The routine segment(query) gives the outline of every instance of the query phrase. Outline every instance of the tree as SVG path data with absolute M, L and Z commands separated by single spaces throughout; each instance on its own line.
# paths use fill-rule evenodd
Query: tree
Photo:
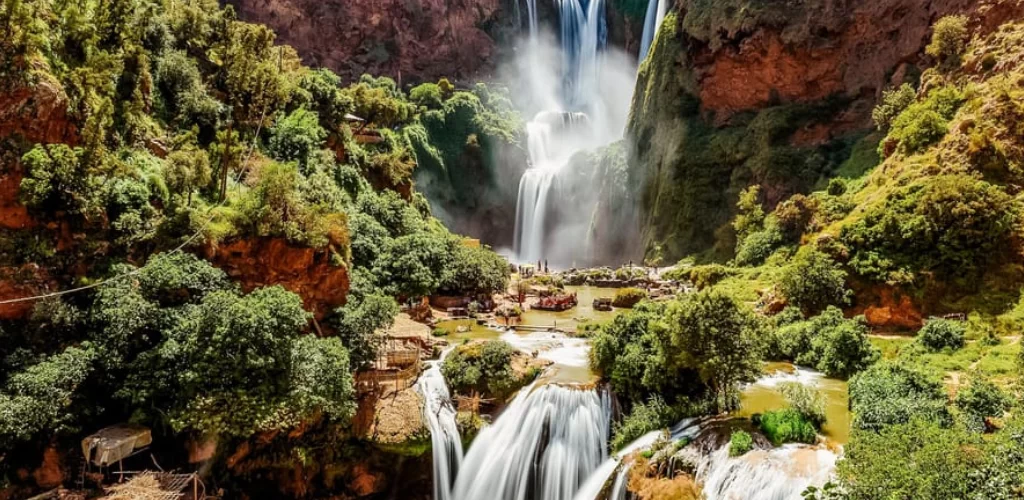
M 270 153 L 277 159 L 281 161 L 297 161 L 304 172 L 312 154 L 319 149 L 328 133 L 320 126 L 317 113 L 303 108 L 298 108 L 290 114 L 277 121 L 271 130 L 271 137 L 268 145 Z
M 21 182 L 21 200 L 30 208 L 46 211 L 55 211 L 62 210 L 88 217 L 99 209 L 98 196 L 102 179 L 96 175 L 91 175 L 83 159 L 84 151 L 79 148 L 72 148 L 64 144 L 52 144 L 50 145 L 37 145 L 22 157 L 25 175 Z
M 212 179 L 212 170 L 210 164 L 209 157 L 206 152 L 196 148 L 189 148 L 175 151 L 168 155 L 165 171 L 165 178 L 169 188 L 175 192 L 186 194 L 186 205 L 191 206 L 193 192 L 209 185 Z
M 877 360 L 879 356 L 877 349 L 872 346 L 868 337 L 869 329 L 862 317 L 847 320 L 843 318 L 842 311 L 831 305 L 825 312 L 810 321 L 810 331 L 812 332 L 807 350 L 796 355 L 795 359 L 797 363 L 814 367 L 831 377 L 847 378 L 865 369 Z
M 410 101 L 417 105 L 427 109 L 441 109 L 444 101 L 440 87 L 436 84 L 432 83 L 424 83 L 410 90 Z
M 842 305 L 848 303 L 850 292 L 845 285 L 846 273 L 827 255 L 810 247 L 802 247 L 790 263 L 783 270 L 779 285 L 781 291 L 790 304 L 801 308 L 805 313 L 812 314 L 818 312 L 831 305 Z
M 736 217 L 733 221 L 732 226 L 736 231 L 736 240 L 743 241 L 747 236 L 761 228 L 764 221 L 764 210 L 757 198 L 761 193 L 761 187 L 755 184 L 740 192 L 740 197 L 736 204 L 737 212 Z
M 347 302 L 343 307 L 336 309 L 331 321 L 337 331 L 337 335 L 349 352 L 352 367 L 358 369 L 366 366 L 376 359 L 382 338 L 376 335 L 377 331 L 391 326 L 399 311 L 398 305 L 394 299 L 375 288 L 365 270 L 356 267 L 352 274 L 350 293 Z
M 446 269 L 439 288 L 449 293 L 462 294 L 488 293 L 502 291 L 507 285 L 510 274 L 508 263 L 499 255 L 488 248 L 482 247 L 472 247 L 453 239 L 450 245 L 454 246 L 453 251 L 453 261 Z
M 981 376 L 974 376 L 967 387 L 960 390 L 957 394 L 955 401 L 955 405 L 959 412 L 960 419 L 966 428 L 976 431 L 984 430 L 986 426 L 986 419 L 991 417 L 998 418 L 1002 417 L 1004 413 L 1010 409 L 1013 402 L 1012 398 L 989 380 Z
M 916 90 L 909 84 L 905 83 L 895 89 L 889 89 L 884 92 L 881 101 L 874 109 L 872 113 L 872 117 L 878 130 L 883 131 L 887 130 L 894 119 L 916 100 Z
M 757 339 L 760 325 L 754 314 L 731 297 L 719 291 L 712 290 L 685 295 L 667 307 L 665 321 L 671 340 L 675 361 L 697 372 L 701 381 L 709 387 L 720 410 L 735 408 L 738 384 L 753 381 L 761 372 L 762 351 Z

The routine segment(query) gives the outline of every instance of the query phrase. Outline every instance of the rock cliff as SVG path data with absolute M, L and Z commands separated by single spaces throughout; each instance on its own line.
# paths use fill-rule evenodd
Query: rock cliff
M 795 2 L 736 0 L 719 1 L 677 0 L 673 14 L 665 20 L 651 56 L 640 70 L 628 132 L 635 145 L 630 157 L 631 179 L 642 186 L 642 238 L 649 255 L 659 248 L 668 259 L 708 251 L 721 255 L 731 251 L 733 235 L 728 225 L 739 190 L 758 183 L 769 207 L 793 194 L 821 187 L 832 176 L 856 175 L 879 162 L 874 152 L 879 137 L 872 135 L 871 111 L 882 92 L 891 86 L 915 80 L 928 59 L 924 52 L 935 19 L 954 13 L 971 13 L 982 31 L 993 28 L 1022 8 L 1017 0 L 990 1 L 952 0 L 873 0 L 861 2 L 826 0 Z
M 441 77 L 456 79 L 486 76 L 493 67 L 497 53 L 501 51 L 498 41 L 503 29 L 514 22 L 514 4 L 507 0 L 228 0 L 243 20 L 269 25 L 278 33 L 281 42 L 294 46 L 308 65 L 330 67 L 347 79 L 354 79 L 365 73 L 391 76 L 399 80 L 434 81 Z

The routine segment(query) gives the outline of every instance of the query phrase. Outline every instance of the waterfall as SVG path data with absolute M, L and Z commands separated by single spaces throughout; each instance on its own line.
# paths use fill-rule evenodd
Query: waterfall
M 835 453 L 822 447 L 792 444 L 769 450 L 753 450 L 739 457 L 729 457 L 729 444 L 727 441 L 722 447 L 706 456 L 698 466 L 697 476 L 701 484 L 703 495 L 706 500 L 731 500 L 735 499 L 758 500 L 799 500 L 803 491 L 809 486 L 822 486 L 831 475 L 838 457 Z
M 605 459 L 610 428 L 611 404 L 609 395 L 604 391 L 549 385 L 536 388 L 532 385 L 523 389 L 493 425 L 481 431 L 466 456 L 453 488 L 453 499 L 524 500 L 528 498 L 551 500 L 570 500 L 586 479 Z
M 416 385 L 417 389 L 424 397 L 423 415 L 430 430 L 432 447 L 434 496 L 434 500 L 450 500 L 451 496 L 451 488 L 463 458 L 463 451 L 460 434 L 456 422 L 456 411 L 452 404 L 448 387 L 441 371 L 442 360 L 453 348 L 447 348 L 437 361 L 429 361 L 427 370 L 421 375 Z
M 668 4 L 668 0 L 649 0 L 648 7 L 646 13 L 640 51 L 638 56 L 641 61 L 647 56 L 654 39 L 663 20 L 667 12 Z
M 601 84 L 610 85 L 602 71 L 602 53 L 607 43 L 607 29 L 605 15 L 605 0 L 556 0 L 560 16 L 558 58 L 547 58 L 539 40 L 536 0 L 526 0 L 529 17 L 529 43 L 526 57 L 529 62 L 522 68 L 535 102 L 545 105 L 527 125 L 527 144 L 529 167 L 520 181 L 515 219 L 514 251 L 518 262 L 533 262 L 550 259 L 558 267 L 574 260 L 569 254 L 558 258 L 557 249 L 575 245 L 572 252 L 577 256 L 581 254 L 579 246 L 589 226 L 590 207 L 565 207 L 567 187 L 559 183 L 560 175 L 574 153 L 606 144 L 620 137 L 624 122 L 619 116 L 609 117 L 618 105 L 628 106 L 628 95 L 621 92 L 626 87 L 614 89 L 616 104 L 610 106 L 601 94 Z M 556 219 L 554 215 L 560 207 L 583 220 Z M 556 237 L 552 234 L 557 231 L 563 233 Z

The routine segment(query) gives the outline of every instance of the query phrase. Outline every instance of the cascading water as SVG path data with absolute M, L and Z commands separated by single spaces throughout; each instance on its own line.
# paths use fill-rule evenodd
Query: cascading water
M 453 499 L 525 500 L 531 498 L 550 500 L 570 500 L 586 479 L 605 459 L 610 428 L 611 404 L 609 395 L 605 391 L 555 385 L 524 388 L 493 425 L 481 431 L 466 456 L 453 490 Z
M 697 477 L 701 484 L 703 496 L 706 500 L 797 500 L 802 498 L 802 492 L 809 486 L 821 486 L 830 478 L 838 456 L 833 452 L 823 447 L 800 445 L 787 445 L 769 450 L 753 450 L 739 457 L 729 457 L 729 444 L 727 443 L 707 456 L 698 464 Z
M 617 72 L 620 65 L 606 65 L 604 54 L 606 42 L 605 0 L 556 0 L 560 18 L 557 57 L 548 57 L 538 26 L 536 0 L 527 0 L 527 7 L 530 17 L 528 43 L 524 62 L 520 64 L 530 95 L 525 98 L 529 104 L 523 111 L 536 114 L 527 125 L 529 168 L 521 179 L 518 194 L 514 248 L 516 259 L 524 263 L 551 259 L 555 265 L 566 265 L 573 260 L 571 253 L 580 254 L 580 239 L 585 237 L 591 207 L 575 206 L 565 211 L 565 204 L 578 204 L 579 200 L 568 201 L 568 194 L 574 186 L 564 180 L 565 167 L 575 153 L 604 145 L 621 137 L 633 81 L 620 82 L 617 74 L 610 78 L 606 66 L 614 67 Z M 581 220 L 569 220 L 578 215 Z M 572 246 L 572 253 L 564 249 Z
M 463 451 L 460 434 L 456 422 L 456 411 L 451 402 L 449 390 L 440 368 L 444 358 L 451 348 L 441 354 L 440 360 L 428 362 L 428 367 L 416 383 L 417 390 L 424 396 L 423 415 L 431 434 L 433 467 L 434 500 L 450 500 L 453 483 L 463 458 Z
M 649 0 L 648 7 L 646 13 L 644 27 L 639 55 L 639 61 L 645 59 L 648 54 L 658 30 L 667 12 L 669 0 Z

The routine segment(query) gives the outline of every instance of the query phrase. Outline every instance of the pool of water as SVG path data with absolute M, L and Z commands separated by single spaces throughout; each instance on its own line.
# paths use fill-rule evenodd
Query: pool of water
M 787 404 L 779 388 L 782 382 L 798 382 L 816 387 L 824 395 L 826 408 L 826 420 L 821 433 L 838 444 L 846 444 L 849 440 L 851 417 L 849 406 L 848 385 L 846 381 L 827 378 L 818 372 L 786 363 L 767 363 L 766 368 L 766 376 L 747 386 L 741 393 L 741 406 L 738 415 L 748 417 L 756 413 L 784 408 Z

